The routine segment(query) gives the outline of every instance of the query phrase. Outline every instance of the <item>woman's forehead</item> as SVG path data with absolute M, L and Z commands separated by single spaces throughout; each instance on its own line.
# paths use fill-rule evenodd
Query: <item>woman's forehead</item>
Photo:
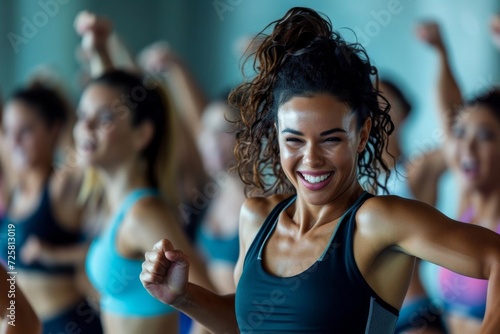
M 81 111 L 90 112 L 97 112 L 103 110 L 114 111 L 115 109 L 120 110 L 127 106 L 123 99 L 121 98 L 120 93 L 118 89 L 104 85 L 99 84 L 95 84 L 90 86 L 84 91 L 78 105 L 78 109 Z
M 478 105 L 473 106 L 469 106 L 462 109 L 457 115 L 454 123 L 458 125 L 463 125 L 463 126 L 476 124 L 481 123 L 488 125 L 492 127 L 496 127 L 500 129 L 500 117 L 494 114 L 494 110 L 493 112 L 489 107 Z
M 4 122 L 9 122 L 13 120 L 15 121 L 24 120 L 31 119 L 29 120 L 35 119 L 39 119 L 39 116 L 36 111 L 36 107 L 33 106 L 21 100 L 12 100 L 7 103 L 5 107 L 2 115 Z
M 97 102 L 101 103 L 106 102 L 110 103 L 115 100 L 120 99 L 120 90 L 117 88 L 102 84 L 96 83 L 88 86 L 83 93 L 79 103 L 84 103 L 88 104 L 90 103 Z
M 279 107 L 278 112 L 278 125 L 288 127 L 309 127 L 314 124 L 317 127 L 342 127 L 349 128 L 355 115 L 345 103 L 339 101 L 331 95 L 325 94 L 308 97 L 294 97 Z

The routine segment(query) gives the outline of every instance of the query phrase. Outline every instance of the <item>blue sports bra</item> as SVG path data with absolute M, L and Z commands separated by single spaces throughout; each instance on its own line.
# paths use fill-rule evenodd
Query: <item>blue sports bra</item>
M 239 253 L 239 238 L 238 233 L 230 237 L 216 235 L 206 228 L 202 223 L 196 234 L 196 242 L 199 246 L 203 254 L 211 261 L 221 261 L 233 265 L 235 265 L 238 259 Z
M 145 197 L 158 196 L 158 192 L 153 189 L 138 189 L 131 192 L 126 198 L 106 229 L 92 242 L 86 258 L 86 271 L 91 282 L 101 295 L 101 310 L 123 316 L 134 316 L 143 317 L 164 315 L 176 311 L 176 310 L 152 297 L 143 286 L 139 278 L 142 268 L 143 260 L 132 259 L 126 258 L 118 253 L 116 246 L 118 230 L 126 214 L 136 202 Z

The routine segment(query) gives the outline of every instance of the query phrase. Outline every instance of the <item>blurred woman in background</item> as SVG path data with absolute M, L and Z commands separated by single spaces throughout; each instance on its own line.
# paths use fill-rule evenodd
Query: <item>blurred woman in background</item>
M 236 141 L 234 125 L 237 115 L 235 110 L 229 106 L 225 95 L 226 100 L 220 99 L 209 104 L 202 117 L 202 130 L 198 140 L 198 145 L 202 154 L 204 165 L 207 172 L 212 178 L 214 191 L 208 208 L 204 214 L 196 235 L 196 244 L 208 261 L 208 268 L 210 276 L 218 292 L 224 294 L 234 293 L 235 289 L 233 273 L 239 254 L 238 224 L 241 204 L 245 201 L 244 185 L 236 172 L 230 169 L 236 164 L 234 153 Z
M 103 189 L 105 209 L 109 216 L 98 237 L 92 244 L 87 257 L 87 272 L 92 283 L 101 294 L 101 313 L 106 333 L 177 333 L 178 324 L 177 311 L 153 299 L 141 285 L 139 277 L 144 252 L 153 245 L 159 235 L 169 236 L 174 243 L 186 247 L 193 257 L 193 272 L 191 279 L 208 288 L 211 286 L 201 263 L 197 261 L 181 228 L 176 206 L 174 144 L 174 125 L 171 119 L 172 108 L 167 99 L 157 89 L 145 86 L 140 77 L 121 71 L 110 71 L 91 81 L 83 93 L 78 109 L 78 120 L 74 131 L 78 152 L 84 165 L 89 168 L 87 182 L 83 188 L 83 193 L 95 192 L 100 182 Z M 94 168 L 98 174 L 92 174 Z
M 102 333 L 99 318 L 78 287 L 76 279 L 77 268 L 83 261 L 85 252 L 83 226 L 83 207 L 77 204 L 77 198 L 81 182 L 81 175 L 69 166 L 62 166 L 59 170 L 54 169 L 54 158 L 56 149 L 69 117 L 68 105 L 55 90 L 34 83 L 31 87 L 16 90 L 8 100 L 2 115 L 2 126 L 5 151 L 9 155 L 13 180 L 5 217 L 2 221 L 2 235 L 6 237 L 9 224 L 15 225 L 16 241 L 16 253 L 15 270 L 18 271 L 17 282 L 24 291 L 30 303 L 43 323 L 44 333 L 57 333 L 66 331 L 69 323 L 75 329 L 83 332 Z M 7 238 L 1 238 L 2 259 L 7 262 Z
M 205 198 L 204 189 L 209 179 L 203 168 L 201 157 L 196 145 L 196 140 L 200 130 L 200 117 L 206 105 L 206 99 L 196 82 L 180 59 L 163 43 L 156 43 L 141 52 L 137 67 L 133 58 L 113 32 L 112 21 L 106 18 L 86 11 L 77 14 L 75 21 L 76 32 L 82 36 L 82 48 L 89 62 L 91 75 L 95 78 L 108 70 L 116 68 L 138 73 L 144 72 L 147 85 L 157 87 L 166 91 L 172 98 L 174 109 L 172 120 L 175 124 L 175 155 L 173 159 L 177 161 L 175 175 L 175 181 L 179 200 L 178 207 L 181 211 L 182 225 L 189 238 L 193 243 L 196 229 L 202 216 L 209 204 Z
M 462 222 L 481 226 L 500 233 L 500 179 L 498 172 L 500 165 L 500 89 L 494 88 L 470 100 L 465 102 L 450 65 L 448 52 L 442 37 L 437 23 L 426 23 L 419 26 L 418 37 L 434 49 L 439 56 L 438 91 L 439 110 L 445 134 L 445 140 L 441 152 L 426 157 L 425 163 L 415 166 L 415 176 L 420 175 L 417 182 L 427 182 L 429 186 L 437 188 L 437 183 L 427 181 L 427 176 L 435 174 L 428 166 L 441 165 L 443 161 L 456 175 L 456 181 L 460 189 L 460 201 L 457 215 Z M 436 307 L 429 309 L 428 317 L 437 317 L 444 311 L 444 318 L 451 334 L 479 333 L 482 320 L 485 316 L 487 293 L 487 281 L 462 276 L 444 268 L 437 268 L 433 271 L 426 269 L 423 282 L 433 299 L 441 302 L 443 309 Z
M 381 79 L 379 88 L 381 93 L 387 100 L 391 106 L 389 113 L 394 124 L 394 131 L 389 137 L 387 151 L 384 151 L 384 159 L 391 171 L 387 184 L 388 194 L 399 196 L 410 199 L 417 199 L 431 205 L 435 205 L 437 195 L 436 190 L 439 178 L 445 169 L 445 163 L 438 165 L 434 163 L 434 170 L 429 172 L 431 161 L 438 162 L 436 156 L 440 156 L 442 152 L 428 152 L 425 157 L 410 161 L 404 157 L 401 142 L 401 136 L 403 128 L 413 108 L 408 97 L 399 86 L 389 79 Z M 414 333 L 427 334 L 438 334 L 443 333 L 444 329 L 441 318 L 435 314 L 431 317 L 421 310 L 435 309 L 439 308 L 427 296 L 425 290 L 419 279 L 419 267 L 418 262 L 413 272 L 412 281 L 401 309 L 396 328 L 396 333 L 410 334 L 415 327 L 419 329 Z M 414 170 L 426 171 L 426 175 L 420 175 Z M 378 194 L 383 195 L 381 190 Z M 425 323 L 425 328 L 421 325 Z M 422 179 L 418 180 L 422 176 Z

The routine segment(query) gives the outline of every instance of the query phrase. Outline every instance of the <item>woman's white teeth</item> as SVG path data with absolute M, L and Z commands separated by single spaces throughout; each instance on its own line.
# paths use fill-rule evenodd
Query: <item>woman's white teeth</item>
M 327 174 L 319 176 L 315 176 L 304 174 L 303 175 L 304 179 L 310 183 L 318 183 L 323 181 L 327 179 L 331 174 L 330 172 L 329 174 Z

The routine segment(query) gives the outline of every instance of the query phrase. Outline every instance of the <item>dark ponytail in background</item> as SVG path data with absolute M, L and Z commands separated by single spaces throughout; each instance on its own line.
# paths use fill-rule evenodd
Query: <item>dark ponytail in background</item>
M 229 97 L 229 103 L 240 111 L 235 152 L 238 163 L 237 168 L 243 182 L 248 185 L 246 194 L 287 193 L 296 192 L 283 172 L 280 164 L 278 138 L 274 125 L 277 119 L 278 108 L 295 96 L 307 97 L 322 93 L 330 94 L 350 107 L 356 115 L 358 131 L 368 117 L 372 119 L 372 126 L 367 146 L 358 158 L 358 176 L 365 184 L 365 188 L 372 189 L 381 188 L 386 191 L 385 183 L 379 180 L 380 173 L 384 172 L 389 175 L 388 167 L 382 158 L 382 152 L 386 147 L 387 136 L 393 131 L 393 124 L 388 113 L 390 107 L 387 101 L 372 84 L 372 76 L 377 74 L 376 68 L 372 66 L 366 53 L 360 45 L 347 43 L 341 36 L 332 30 L 331 22 L 310 9 L 297 7 L 288 11 L 283 18 L 273 22 L 262 31 L 255 39 L 263 40 L 256 52 L 248 57 L 246 61 L 253 57 L 253 68 L 257 74 L 252 80 L 244 83 L 235 89 Z M 263 33 L 271 26 L 275 27 L 269 36 Z M 379 98 L 384 102 L 379 104 Z

